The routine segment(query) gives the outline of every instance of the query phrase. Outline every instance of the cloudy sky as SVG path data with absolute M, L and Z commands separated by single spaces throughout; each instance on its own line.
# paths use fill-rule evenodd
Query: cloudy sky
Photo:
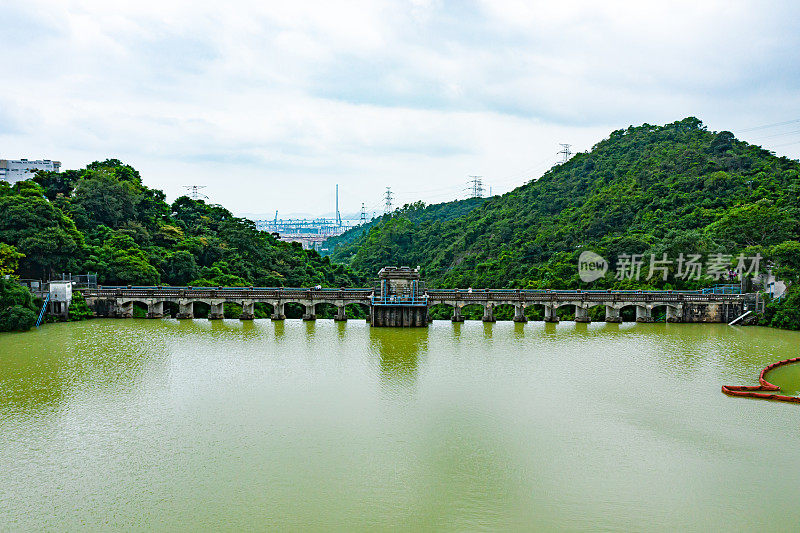
M 149 0 L 4 0 L 0 1 L 0 51 L 4 73 L 0 89 L 0 158 L 59 158 L 66 168 L 78 168 L 93 160 L 116 156 L 140 170 L 147 185 L 163 189 L 171 200 L 182 193 L 184 185 L 201 184 L 212 200 L 240 213 L 323 214 L 332 210 L 335 184 L 339 183 L 342 212 L 358 212 L 363 201 L 369 211 L 382 211 L 384 188 L 391 187 L 398 203 L 464 198 L 469 175 L 481 175 L 494 193 L 504 192 L 545 171 L 558 157 L 559 143 L 571 143 L 576 151 L 586 150 L 614 129 L 643 123 L 660 124 L 694 115 L 714 130 L 726 130 L 797 159 L 800 149 L 800 4 L 790 1 L 516 1 L 512 0 L 360 2 Z

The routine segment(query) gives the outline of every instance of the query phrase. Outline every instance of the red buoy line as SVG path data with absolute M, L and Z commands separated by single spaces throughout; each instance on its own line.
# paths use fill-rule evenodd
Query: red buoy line
M 797 357 L 776 362 L 769 365 L 760 372 L 758 386 L 734 386 L 722 385 L 722 393 L 732 396 L 737 396 L 772 400 L 796 403 L 800 403 L 800 397 L 776 394 L 769 392 L 756 392 L 759 391 L 779 391 L 780 387 L 769 382 L 765 378 L 766 373 L 779 366 L 796 362 L 800 362 L 800 357 Z

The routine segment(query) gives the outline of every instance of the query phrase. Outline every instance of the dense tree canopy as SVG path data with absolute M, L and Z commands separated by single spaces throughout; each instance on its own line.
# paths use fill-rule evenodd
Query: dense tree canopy
M 92 163 L 82 170 L 68 170 L 62 173 L 39 172 L 33 180 L 20 182 L 12 186 L 0 181 L 0 261 L 18 263 L 18 274 L 25 278 L 46 278 L 58 272 L 97 272 L 99 282 L 105 284 L 194 284 L 274 286 L 306 286 L 310 285 L 341 286 L 354 284 L 359 280 L 349 269 L 293 244 L 278 241 L 271 235 L 258 231 L 252 221 L 235 217 L 223 207 L 182 197 L 169 206 L 163 192 L 143 186 L 139 172 L 117 160 L 111 159 Z
M 428 283 L 443 286 L 549 287 L 554 288 L 587 286 L 578 279 L 577 259 L 581 252 L 590 248 L 612 262 L 610 275 L 594 284 L 598 288 L 624 285 L 613 277 L 616 260 L 622 253 L 677 257 L 681 253 L 722 253 L 737 255 L 755 246 L 769 247 L 798 239 L 800 212 L 800 165 L 795 161 L 777 157 L 761 148 L 736 140 L 730 132 L 711 133 L 694 117 L 664 126 L 645 125 L 616 131 L 594 148 L 550 169 L 543 177 L 502 196 L 491 198 L 465 213 L 452 218 L 424 216 L 412 210 L 398 210 L 333 250 L 332 258 L 348 263 L 365 276 L 385 264 L 422 265 Z M 681 285 L 672 278 L 666 282 L 653 280 L 640 286 Z M 460 202 L 422 209 L 429 212 Z
M 402 209 L 373 222 L 368 229 L 355 229 L 341 237 L 331 255 L 366 277 L 385 264 L 421 265 L 428 285 L 444 287 L 572 288 L 694 288 L 718 283 L 724 278 L 704 277 L 699 280 L 680 278 L 675 259 L 692 254 L 722 258 L 735 270 L 739 254 L 752 256 L 758 253 L 774 262 L 779 273 L 790 278 L 798 269 L 797 248 L 800 235 L 800 163 L 736 139 L 730 132 L 711 132 L 693 117 L 663 126 L 644 125 L 614 132 L 588 152 L 577 154 L 567 162 L 555 166 L 539 179 L 498 197 L 494 197 L 455 217 L 436 217 L 461 202 L 416 209 Z M 607 276 L 588 285 L 578 278 L 578 256 L 587 249 L 606 257 L 611 265 Z M 616 279 L 621 257 L 639 253 L 645 258 L 641 280 Z M 646 280 L 650 255 L 660 258 L 665 254 L 673 260 L 667 281 L 658 275 Z

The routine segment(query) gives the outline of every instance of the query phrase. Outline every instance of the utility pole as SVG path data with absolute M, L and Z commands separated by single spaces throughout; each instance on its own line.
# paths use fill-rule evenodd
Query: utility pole
M 470 176 L 470 180 L 469 182 L 471 190 L 471 198 L 482 198 L 484 191 L 482 180 L 482 176 Z
M 563 155 L 564 157 L 562 163 L 563 163 L 567 162 L 572 154 L 571 149 L 570 151 L 571 144 L 559 143 L 562 148 L 562 150 L 558 152 L 559 155 Z
M 365 208 L 365 204 L 366 203 L 362 202 L 360 217 L 360 224 L 365 224 L 367 221 L 367 214 Z
M 184 186 L 184 188 L 190 191 L 190 198 L 196 201 L 200 199 L 207 199 L 209 197 L 199 192 L 199 190 L 208 187 L 203 185 L 191 185 L 189 186 Z
M 386 187 L 386 191 L 384 196 L 385 200 L 384 213 L 387 214 L 392 212 L 392 197 L 391 187 Z

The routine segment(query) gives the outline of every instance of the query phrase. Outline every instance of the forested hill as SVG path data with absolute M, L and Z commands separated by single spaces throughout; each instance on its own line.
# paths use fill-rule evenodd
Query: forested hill
M 468 213 L 483 204 L 486 200 L 482 198 L 471 198 L 464 200 L 459 200 L 426 206 L 423 202 L 417 202 L 405 205 L 392 214 L 385 214 L 362 225 L 350 229 L 341 235 L 326 240 L 325 244 L 328 250 L 326 255 L 331 255 L 332 259 L 338 263 L 345 263 L 350 261 L 359 247 L 352 245 L 372 228 L 389 220 L 392 216 L 404 218 L 416 223 L 422 223 L 430 221 L 446 221 L 458 218 Z
M 226 208 L 182 197 L 171 204 L 166 203 L 163 192 L 145 187 L 136 169 L 117 160 L 92 163 L 82 170 L 68 170 L 61 173 L 39 172 L 34 179 L 10 185 L 0 180 L 0 273 L 15 274 L 23 278 L 47 279 L 53 274 L 64 272 L 96 272 L 101 284 L 151 284 L 231 286 L 309 286 L 318 284 L 337 287 L 357 284 L 361 281 L 346 267 L 334 264 L 316 252 L 303 250 L 300 245 L 280 242 L 267 233 L 257 231 L 252 221 L 235 217 Z
M 616 131 L 588 151 L 550 169 L 543 177 L 502 196 L 492 198 L 464 215 L 447 221 L 421 214 L 438 208 L 434 205 L 414 214 L 401 210 L 382 220 L 363 235 L 336 250 L 334 258 L 345 258 L 350 266 L 367 276 L 386 264 L 422 266 L 428 284 L 443 287 L 465 287 L 572 288 L 587 286 L 578 279 L 577 258 L 581 251 L 591 249 L 612 261 L 610 273 L 592 287 L 686 286 L 696 282 L 613 280 L 614 260 L 622 253 L 677 257 L 679 253 L 770 253 L 776 245 L 795 250 L 800 212 L 800 163 L 735 139 L 730 132 L 709 132 L 697 118 L 689 118 L 663 126 L 644 125 Z

